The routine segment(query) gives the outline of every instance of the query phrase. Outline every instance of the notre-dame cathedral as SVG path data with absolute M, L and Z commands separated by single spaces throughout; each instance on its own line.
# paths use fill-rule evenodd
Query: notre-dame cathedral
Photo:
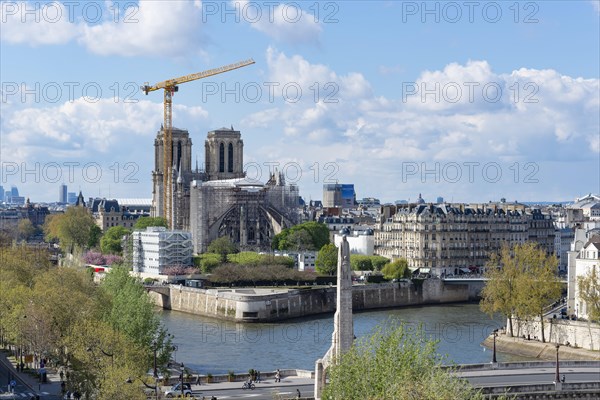
M 242 249 L 254 250 L 269 249 L 272 237 L 283 229 L 296 223 L 299 194 L 297 186 L 285 184 L 283 173 L 271 173 L 266 183 L 246 177 L 243 167 L 243 143 L 240 132 L 232 128 L 217 129 L 208 133 L 205 143 L 205 169 L 200 169 L 197 164 L 192 169 L 192 143 L 188 131 L 172 128 L 173 147 L 173 167 L 172 214 L 173 228 L 190 231 L 193 238 L 195 252 L 200 253 L 205 251 L 212 240 L 226 235 Z M 161 128 L 155 139 L 155 167 L 152 173 L 153 185 L 152 216 L 163 216 L 163 129 Z

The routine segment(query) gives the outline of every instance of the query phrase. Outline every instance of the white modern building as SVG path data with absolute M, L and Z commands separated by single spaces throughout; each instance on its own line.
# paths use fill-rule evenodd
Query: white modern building
M 349 246 L 351 254 L 357 254 L 371 256 L 374 254 L 375 237 L 373 229 L 368 229 L 361 231 L 351 231 L 348 229 L 344 229 L 334 235 L 334 245 L 339 248 L 341 242 L 344 235 L 346 236 Z
M 160 275 L 164 273 L 165 268 L 175 266 L 190 266 L 192 263 L 193 247 L 191 233 L 183 231 L 169 230 L 163 227 L 149 227 L 144 231 L 135 231 L 132 233 L 133 247 L 133 271 L 137 273 L 141 273 L 153 275 Z

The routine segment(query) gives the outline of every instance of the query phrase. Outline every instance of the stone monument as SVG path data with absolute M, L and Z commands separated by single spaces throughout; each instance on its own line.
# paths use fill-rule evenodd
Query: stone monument
M 349 245 L 345 235 L 344 235 L 338 249 L 337 278 L 337 298 L 336 311 L 334 317 L 334 329 L 332 337 L 332 344 L 330 348 L 322 359 L 317 360 L 315 371 L 315 389 L 314 393 L 315 399 L 320 399 L 322 390 L 325 384 L 326 376 L 326 370 L 328 366 L 337 362 L 341 356 L 351 348 L 354 338 L 352 310 L 352 286 Z

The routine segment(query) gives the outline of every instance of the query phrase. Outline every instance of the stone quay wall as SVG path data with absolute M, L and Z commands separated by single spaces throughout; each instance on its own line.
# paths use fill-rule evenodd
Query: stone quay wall
M 564 346 L 568 344 L 573 347 L 596 351 L 600 350 L 600 324 L 587 322 L 556 318 L 546 318 L 544 321 L 544 334 L 545 340 L 551 343 L 557 343 Z M 538 317 L 532 321 L 522 321 L 515 318 L 513 321 L 513 327 L 514 333 L 517 337 L 542 338 L 542 325 Z M 507 327 L 509 326 L 507 321 Z
M 158 307 L 194 314 L 241 322 L 267 322 L 334 312 L 336 307 L 336 287 L 312 287 L 288 289 L 248 288 L 225 288 L 201 289 L 175 285 L 170 285 L 157 290 L 148 290 Z M 471 284 L 459 284 L 445 285 L 440 279 L 429 279 L 417 284 L 410 282 L 358 285 L 354 285 L 352 289 L 353 311 L 418 305 L 466 302 L 474 299 Z

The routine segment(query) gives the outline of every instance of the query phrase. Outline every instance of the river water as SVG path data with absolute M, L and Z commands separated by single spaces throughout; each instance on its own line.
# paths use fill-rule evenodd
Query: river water
M 333 329 L 333 313 L 275 323 L 249 324 L 230 322 L 174 311 L 160 310 L 161 320 L 174 337 L 174 343 L 177 347 L 174 358 L 191 369 L 200 373 L 220 374 L 228 371 L 245 372 L 252 368 L 262 371 L 272 371 L 278 368 L 314 369 L 315 361 L 323 356 L 330 346 Z M 491 362 L 492 352 L 482 347 L 480 343 L 495 329 L 505 325 L 505 320 L 500 317 L 492 319 L 480 311 L 478 304 L 454 304 L 413 307 L 354 313 L 354 333 L 358 338 L 371 334 L 376 326 L 394 321 L 403 321 L 409 329 L 417 329 L 419 325 L 430 338 L 439 341 L 438 352 L 448 357 L 446 363 L 470 364 Z M 516 357 L 497 353 L 498 361 L 517 361 Z

